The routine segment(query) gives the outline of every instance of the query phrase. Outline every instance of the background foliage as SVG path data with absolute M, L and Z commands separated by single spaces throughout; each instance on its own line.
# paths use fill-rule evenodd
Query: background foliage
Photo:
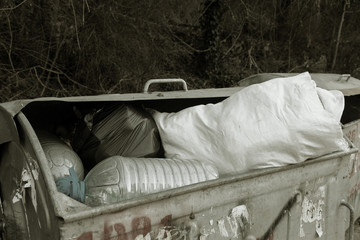
M 30 98 L 44 96 L 62 96 L 110 93 L 141 92 L 146 80 L 154 78 L 177 77 L 185 79 L 191 88 L 223 87 L 230 86 L 251 74 L 263 72 L 325 72 L 350 73 L 356 77 L 360 77 L 360 0 L 354 0 L 266 0 L 148 0 L 144 1 L 126 0 L 21 0 L 2 0 L 0 4 L 0 77 L 1 83 L 0 94 L 2 102 L 22 98 Z

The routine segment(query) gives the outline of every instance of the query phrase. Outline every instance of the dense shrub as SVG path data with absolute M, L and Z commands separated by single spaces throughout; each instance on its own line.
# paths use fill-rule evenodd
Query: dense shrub
M 160 0 L 136 1 L 130 0 L 104 1 L 86 0 L 3 0 L 0 4 L 0 57 L 1 101 L 44 96 L 61 96 L 112 93 L 140 92 L 146 80 L 153 78 L 176 77 L 184 78 L 189 84 L 189 88 L 222 87 L 230 86 L 245 77 L 257 72 L 299 72 L 304 71 L 350 73 L 359 74 L 360 62 L 360 29 L 357 23 L 360 19 L 360 2 L 355 0 L 336 1 L 318 0 L 313 1 L 287 0 L 262 1 L 258 0 L 176 0 L 168 1 Z

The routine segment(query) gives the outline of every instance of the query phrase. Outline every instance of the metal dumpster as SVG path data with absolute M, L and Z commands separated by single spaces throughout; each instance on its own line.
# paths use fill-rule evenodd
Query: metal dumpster
M 75 106 L 92 106 L 100 103 L 129 102 L 164 111 L 168 110 L 175 111 L 198 104 L 219 102 L 243 87 L 166 92 L 149 92 L 147 87 L 145 93 L 59 98 L 43 98 L 2 103 L 0 107 L 0 198 L 0 239 L 108 239 L 131 240 L 209 239 L 270 239 L 326 239 L 330 240 L 347 239 L 356 239 L 360 215 L 360 161 L 357 147 L 360 147 L 359 133 L 360 121 L 356 119 L 344 124 L 344 133 L 349 140 L 350 150 L 334 153 L 297 164 L 283 167 L 258 170 L 239 175 L 234 175 L 143 196 L 113 204 L 94 207 L 84 205 L 57 191 L 45 154 L 34 130 L 37 126 L 50 127 L 58 120 L 71 121 L 71 109 Z M 356 95 L 354 90 L 349 96 Z M 350 90 L 346 89 L 348 95 Z

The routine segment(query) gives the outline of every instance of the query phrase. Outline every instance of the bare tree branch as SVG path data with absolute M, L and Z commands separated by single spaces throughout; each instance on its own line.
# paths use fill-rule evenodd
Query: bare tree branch
M 71 0 L 71 4 L 73 12 L 74 18 L 75 27 L 75 31 L 77 42 L 79 49 L 80 51 L 81 49 L 80 43 L 79 39 L 78 32 L 77 22 L 75 9 L 74 5 L 73 0 Z
M 0 11 L 10 11 L 14 10 L 19 7 L 27 1 L 28 0 L 24 0 L 24 1 L 13 7 L 9 8 L 0 8 Z
M 350 2 L 349 0 L 345 0 L 344 3 L 343 10 L 341 18 L 339 25 L 338 33 L 336 43 L 335 51 L 331 68 L 331 70 L 334 70 L 336 64 L 336 60 L 338 52 L 341 36 L 344 20 L 345 19 L 346 9 L 349 5 L 350 7 Z

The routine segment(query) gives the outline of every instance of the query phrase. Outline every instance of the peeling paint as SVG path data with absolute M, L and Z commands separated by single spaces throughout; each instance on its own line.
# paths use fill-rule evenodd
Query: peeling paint
M 303 226 L 304 225 L 300 224 L 300 231 L 299 235 L 301 238 L 305 237 L 305 233 L 303 227 Z
M 22 196 L 19 189 L 17 189 L 12 200 L 12 202 L 13 204 L 21 200 L 19 199 L 22 199 Z
M 159 232 L 156 238 L 154 239 L 159 240 L 172 240 L 171 234 L 170 230 L 168 230 L 163 228 L 158 230 L 160 231 Z
M 149 232 L 148 234 L 146 234 L 144 238 L 143 234 L 138 235 L 134 240 L 151 240 L 151 237 Z
M 24 186 L 24 188 L 30 188 L 31 193 L 31 200 L 36 212 L 37 212 L 37 208 L 36 191 L 36 186 L 35 181 L 31 174 L 26 170 L 28 169 L 24 169 L 22 173 L 22 182 L 25 183 Z M 36 174 L 37 177 L 38 175 L 36 169 L 34 169 L 34 171 Z
M 225 222 L 224 219 L 220 219 L 219 221 L 218 219 L 218 227 L 221 235 L 225 237 L 229 237 L 228 233 L 225 226 Z
M 319 235 L 317 236 L 321 238 L 323 234 L 322 226 L 320 221 L 316 221 L 316 233 Z
M 301 218 L 303 222 L 307 223 L 311 223 L 317 220 L 320 221 L 322 218 L 322 206 L 324 205 L 324 201 L 321 199 L 319 199 L 317 203 L 315 203 L 311 200 L 309 200 L 305 195 L 302 205 L 302 214 Z
M 213 227 L 208 228 L 207 226 L 202 226 L 200 230 L 201 235 L 200 236 L 201 239 L 206 239 L 207 237 L 208 236 L 212 234 L 215 234 L 216 232 L 214 228 L 215 227 Z M 213 220 L 211 220 L 211 226 L 213 226 Z
M 320 239 L 324 234 L 323 227 L 324 229 L 324 213 L 323 208 L 325 204 L 324 200 L 326 197 L 326 185 L 322 186 L 318 187 L 317 191 L 310 195 L 304 196 L 301 208 L 300 227 L 300 237 L 303 238 L 305 237 L 305 232 L 303 228 L 305 224 L 311 224 L 314 228 L 314 232 Z
M 238 235 L 240 231 L 242 234 L 246 232 L 245 228 L 246 226 L 249 222 L 249 216 L 246 205 L 241 205 L 232 209 L 230 215 L 222 218 L 217 221 L 219 230 L 221 235 L 224 237 L 238 238 Z
M 319 186 L 318 192 L 321 198 L 325 198 L 326 188 L 326 186 L 321 186 L 320 188 Z
M 174 226 L 167 226 L 160 228 L 157 235 L 154 239 L 157 240 L 190 240 L 197 239 L 198 232 L 196 235 L 196 239 L 193 235 L 192 237 L 191 228 L 188 232 L 187 228 L 180 227 Z M 141 234 L 136 237 L 135 240 L 148 240 L 147 236 L 148 238 L 149 236 L 151 240 L 150 233 L 148 233 L 144 238 L 142 234 Z
M 227 217 L 228 222 L 230 227 L 231 232 L 233 237 L 237 238 L 238 236 L 238 228 L 239 224 L 237 222 L 235 217 L 231 216 L 232 217 Z
M 37 206 L 35 182 L 34 178 L 32 176 L 27 169 L 24 168 L 21 175 L 21 180 L 19 185 L 15 192 L 12 202 L 15 203 L 21 200 L 22 200 L 25 205 L 26 200 L 25 197 L 25 190 L 26 188 L 30 188 L 30 192 L 31 200 L 36 212 L 37 212 Z M 38 177 L 37 171 L 35 171 L 36 177 Z
M 244 226 L 248 221 L 249 223 L 249 214 L 245 205 L 241 205 L 232 209 L 231 216 L 239 222 L 241 228 L 244 228 Z M 246 220 L 246 223 L 242 222 L 245 220 Z

